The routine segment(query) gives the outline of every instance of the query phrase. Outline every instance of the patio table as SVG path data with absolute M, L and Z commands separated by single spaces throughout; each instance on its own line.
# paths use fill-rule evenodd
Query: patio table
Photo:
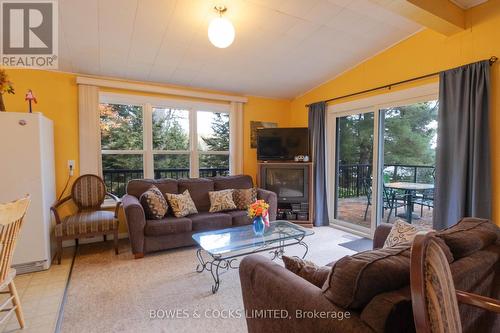
M 406 202 L 407 205 L 406 210 L 406 214 L 405 218 L 411 225 L 413 216 L 413 192 L 419 191 L 430 190 L 434 189 L 434 184 L 419 183 L 405 182 L 394 182 L 390 183 L 386 183 L 384 187 L 400 190 L 404 190 L 407 199 Z

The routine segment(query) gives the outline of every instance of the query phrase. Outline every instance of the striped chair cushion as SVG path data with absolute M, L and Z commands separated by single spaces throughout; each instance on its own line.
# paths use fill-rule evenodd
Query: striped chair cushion
M 118 226 L 118 220 L 114 217 L 114 213 L 109 211 L 89 211 L 85 212 L 81 212 L 67 217 L 63 219 L 62 223 L 56 225 L 55 232 L 56 237 L 60 237 L 84 235 L 88 233 L 105 232 L 116 230 Z
M 92 208 L 96 208 L 100 207 L 103 202 L 105 198 L 106 192 L 106 188 L 104 183 L 102 179 L 95 175 L 85 175 L 78 178 L 75 182 L 72 188 L 72 198 L 78 207 L 82 209 Z

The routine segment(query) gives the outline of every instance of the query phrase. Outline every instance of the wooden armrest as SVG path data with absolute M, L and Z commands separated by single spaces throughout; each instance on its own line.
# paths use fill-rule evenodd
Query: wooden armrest
M 115 213 L 115 218 L 118 218 L 118 215 L 119 209 L 122 203 L 120 199 L 115 195 L 109 192 L 106 192 L 106 195 L 110 197 L 116 202 Z
M 458 290 L 456 290 L 456 294 L 458 302 L 470 305 L 484 309 L 493 312 L 500 313 L 500 301 L 498 300 L 487 297 L 480 295 Z
M 50 209 L 53 213 L 57 224 L 61 223 L 60 217 L 58 213 L 57 208 L 61 206 L 63 204 L 71 199 L 71 196 L 68 196 L 58 201 L 54 204 L 52 205 Z
M 115 195 L 109 192 L 106 192 L 106 195 L 113 199 L 113 200 L 117 202 L 121 202 L 121 200 Z
M 53 204 L 51 208 L 57 209 L 60 206 L 72 198 L 71 197 L 70 195 L 58 201 L 54 204 Z

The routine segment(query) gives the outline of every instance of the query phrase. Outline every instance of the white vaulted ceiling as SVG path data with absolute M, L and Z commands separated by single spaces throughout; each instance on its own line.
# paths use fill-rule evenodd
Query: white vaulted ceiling
M 60 70 L 88 74 L 198 87 L 252 95 L 288 98 L 294 97 L 329 79 L 420 30 L 420 26 L 367 0 L 106 0 L 59 0 Z M 214 4 L 224 3 L 228 8 L 227 16 L 234 24 L 236 31 L 235 43 L 226 49 L 218 49 L 211 45 L 207 37 L 207 25 L 215 15 L 212 9 Z

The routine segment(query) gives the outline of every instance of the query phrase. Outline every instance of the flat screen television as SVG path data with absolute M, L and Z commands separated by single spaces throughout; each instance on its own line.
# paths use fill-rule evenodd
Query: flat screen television
M 309 155 L 309 135 L 308 128 L 266 128 L 257 130 L 257 159 L 262 161 L 275 160 L 281 160 L 290 161 L 294 160 L 294 157 L 300 155 Z
M 261 167 L 260 186 L 277 194 L 278 202 L 285 203 L 299 203 L 308 202 L 309 192 L 308 186 L 309 180 L 308 166 L 298 163 L 295 165 L 284 165 L 274 164 L 264 165 Z

